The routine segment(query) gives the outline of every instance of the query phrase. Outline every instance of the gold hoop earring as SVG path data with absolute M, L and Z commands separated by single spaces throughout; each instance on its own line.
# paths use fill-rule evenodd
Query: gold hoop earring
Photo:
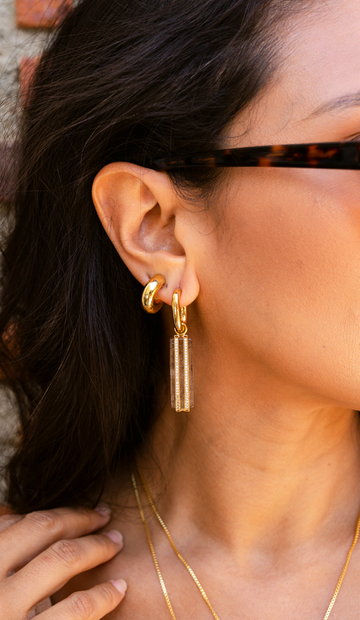
M 174 291 L 172 298 L 172 311 L 175 335 L 170 341 L 170 378 L 171 406 L 178 412 L 189 412 L 194 405 L 193 372 L 192 349 L 192 341 L 187 334 L 187 306 L 181 306 L 181 289 L 179 288 Z M 163 305 L 162 301 L 156 298 L 156 295 L 165 283 L 165 276 L 158 274 L 151 278 L 144 288 L 142 295 L 142 306 L 146 312 L 153 314 L 159 311 Z
M 182 411 L 189 412 L 194 405 L 193 373 L 192 350 L 192 341 L 187 334 L 187 306 L 181 307 L 181 288 L 174 291 L 172 299 L 172 310 L 175 335 L 170 341 L 170 377 L 171 399 L 171 406 L 178 412 Z
M 164 275 L 158 274 L 151 278 L 144 288 L 142 295 L 142 306 L 145 311 L 151 314 L 157 313 L 161 308 L 163 306 L 163 302 L 155 297 L 159 291 L 164 285 L 166 281 Z

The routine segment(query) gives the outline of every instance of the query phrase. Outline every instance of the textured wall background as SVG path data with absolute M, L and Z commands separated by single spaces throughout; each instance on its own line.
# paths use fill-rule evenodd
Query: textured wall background
M 0 140 L 4 141 L 13 140 L 11 135 L 14 124 L 14 101 L 16 100 L 18 91 L 18 72 L 21 61 L 24 57 L 30 57 L 38 55 L 40 51 L 46 36 L 46 31 L 41 29 L 17 27 L 17 13 L 15 0 L 0 0 L 0 96 L 1 108 Z M 35 5 L 40 3 L 34 2 Z
M 10 150 L 15 138 L 14 131 L 16 127 L 16 113 L 21 101 L 20 92 L 23 91 L 30 74 L 33 64 L 31 60 L 40 54 L 50 28 L 56 26 L 64 8 L 70 8 L 73 0 L 0 0 L 0 238 L 11 217 L 11 201 L 6 190 L 9 184 L 5 172 Z M 0 380 L 0 503 L 4 501 L 4 492 L 6 484 L 1 469 L 6 462 L 18 439 L 18 422 L 12 395 L 2 386 Z M 4 199 L 7 198 L 6 210 Z

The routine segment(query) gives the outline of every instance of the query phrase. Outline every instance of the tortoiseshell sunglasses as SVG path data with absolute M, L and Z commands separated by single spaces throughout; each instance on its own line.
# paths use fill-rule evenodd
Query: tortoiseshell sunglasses
M 147 166 L 156 170 L 165 170 L 201 167 L 278 167 L 307 168 L 314 168 L 356 170 L 360 170 L 360 143 L 354 142 L 333 142 L 327 143 L 248 147 L 212 151 L 212 152 L 183 155 L 156 159 Z

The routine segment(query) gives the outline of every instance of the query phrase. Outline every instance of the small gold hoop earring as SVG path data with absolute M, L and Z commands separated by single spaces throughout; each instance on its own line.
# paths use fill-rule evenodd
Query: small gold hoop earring
M 180 301 L 181 293 L 181 289 L 177 288 L 174 292 L 172 298 L 172 310 L 174 326 L 175 332 L 179 335 L 185 335 L 187 332 L 187 307 L 185 306 L 181 307 Z
M 163 305 L 163 301 L 159 300 L 156 296 L 160 289 L 164 286 L 166 281 L 164 275 L 158 274 L 151 278 L 144 288 L 142 295 L 142 306 L 145 311 L 151 314 L 155 314 L 160 310 Z

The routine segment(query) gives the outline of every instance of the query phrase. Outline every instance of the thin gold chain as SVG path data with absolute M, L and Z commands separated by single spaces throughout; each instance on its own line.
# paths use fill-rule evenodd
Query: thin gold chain
M 146 521 L 143 509 L 134 474 L 131 475 L 131 476 L 135 494 L 141 517 L 145 530 L 148 542 L 152 556 L 155 567 L 157 572 L 161 587 L 169 609 L 171 615 L 173 620 L 177 620 L 176 619 L 170 600 L 160 569 L 158 563 L 155 552 Z
M 178 550 L 167 527 L 157 509 L 155 505 L 141 470 L 139 468 L 138 471 L 142 484 L 150 505 L 153 511 L 165 533 L 176 555 L 186 568 L 195 582 L 200 592 L 215 620 L 220 620 L 209 600 L 204 589 L 192 569 Z M 176 619 L 164 581 L 159 566 L 145 517 L 134 473 L 131 476 L 134 490 L 142 521 L 144 526 L 148 542 L 161 587 L 171 615 L 173 620 L 177 620 Z M 359 538 L 360 526 L 360 515 L 359 513 L 354 538 L 352 544 L 347 555 L 346 561 L 333 595 L 323 620 L 328 620 L 344 579 L 350 560 L 353 551 Z
M 197 586 L 201 594 L 213 616 L 216 620 L 220 620 L 219 617 L 213 608 L 209 600 L 205 591 L 194 572 L 181 554 L 178 550 L 171 536 L 169 531 L 162 518 L 158 512 L 156 508 L 142 473 L 139 468 L 138 470 L 141 480 L 142 484 L 150 504 L 168 539 L 176 555 L 186 568 L 190 574 Z
M 347 558 L 335 590 L 335 591 L 323 620 L 327 620 L 329 617 L 339 592 L 345 576 L 350 560 L 353 551 L 357 542 L 359 536 L 360 526 L 360 514 L 357 522 L 356 529 L 354 539 L 348 553 Z

